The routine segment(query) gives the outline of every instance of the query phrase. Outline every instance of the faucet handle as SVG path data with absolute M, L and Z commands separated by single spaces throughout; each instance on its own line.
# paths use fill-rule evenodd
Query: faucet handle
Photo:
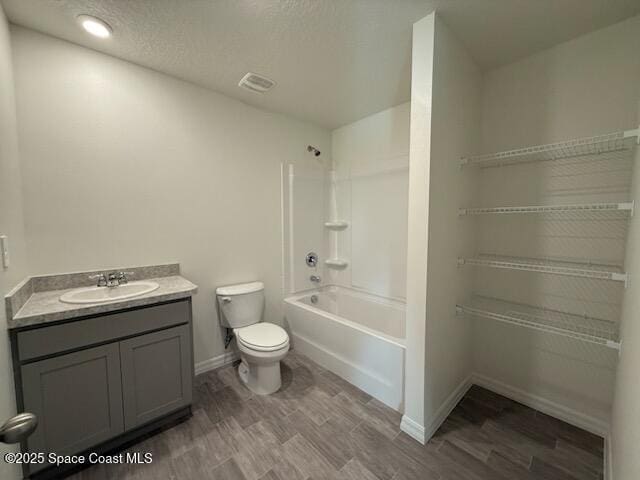
M 99 274 L 97 274 L 89 276 L 88 278 L 92 280 L 98 280 L 97 287 L 102 287 L 107 286 L 108 281 L 106 275 L 103 273 Z
M 135 275 L 135 272 L 129 272 L 119 271 L 117 275 L 117 279 L 119 283 L 120 284 L 124 284 L 128 283 L 128 276 L 132 276 Z

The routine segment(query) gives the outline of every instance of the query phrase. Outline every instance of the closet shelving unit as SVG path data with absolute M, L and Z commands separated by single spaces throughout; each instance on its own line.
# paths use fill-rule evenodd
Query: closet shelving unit
M 620 349 L 617 322 L 527 305 L 476 295 L 466 305 L 456 305 L 456 312 L 555 334 Z M 476 167 L 489 168 L 532 162 L 550 162 L 564 159 L 589 160 L 602 155 L 615 159 L 628 159 L 640 141 L 640 128 L 555 143 L 462 158 L 460 163 L 462 168 Z M 618 265 L 604 265 L 596 262 L 503 256 L 492 254 L 482 254 L 472 258 L 458 258 L 458 265 L 507 269 L 609 281 L 627 282 L 627 276 Z M 458 211 L 459 216 L 485 215 L 550 214 L 576 213 L 585 214 L 624 214 L 630 217 L 634 212 L 634 202 L 633 202 L 490 207 L 484 208 L 463 208 Z

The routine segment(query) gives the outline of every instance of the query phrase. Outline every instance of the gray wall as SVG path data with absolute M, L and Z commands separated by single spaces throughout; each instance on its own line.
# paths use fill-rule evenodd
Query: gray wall
M 640 384 L 638 380 L 638 370 L 640 362 L 640 281 L 640 219 L 637 214 L 632 218 L 627 243 L 627 252 L 625 270 L 629 273 L 631 280 L 624 299 L 622 317 L 621 332 L 622 348 L 617 368 L 616 385 L 614 397 L 612 425 L 609 466 L 612 471 L 609 480 L 620 480 L 640 478 L 640 458 L 637 453 L 640 436 Z M 637 202 L 640 198 L 640 148 L 636 152 L 633 176 L 632 196 Z
M 44 273 L 176 261 L 182 264 L 183 274 L 201 287 L 194 301 L 194 319 L 196 364 L 223 353 L 213 293 L 216 286 L 260 279 L 266 283 L 266 319 L 278 322 L 281 316 L 281 251 L 280 162 L 302 164 L 315 161 L 305 150 L 308 143 L 330 153 L 330 134 L 326 130 L 279 115 L 263 111 L 194 85 L 27 29 L 12 26 L 26 225 L 31 273 Z

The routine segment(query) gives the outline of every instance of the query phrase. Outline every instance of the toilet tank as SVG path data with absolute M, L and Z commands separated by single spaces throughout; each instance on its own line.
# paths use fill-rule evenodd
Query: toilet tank
M 217 300 L 220 308 L 220 321 L 222 326 L 230 328 L 239 328 L 258 323 L 261 321 L 264 307 L 264 286 L 262 282 L 253 282 L 249 283 L 220 287 L 216 289 Z

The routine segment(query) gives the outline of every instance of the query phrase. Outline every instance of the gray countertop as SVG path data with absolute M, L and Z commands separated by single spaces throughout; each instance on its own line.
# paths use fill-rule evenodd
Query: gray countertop
M 156 303 L 190 297 L 197 292 L 197 286 L 178 274 L 180 269 L 176 268 L 162 273 L 162 276 L 152 277 L 145 276 L 144 280 L 151 280 L 160 284 L 157 289 L 149 293 L 135 297 L 109 302 L 86 304 L 70 304 L 59 301 L 61 295 L 78 287 L 37 291 L 30 291 L 27 296 L 23 293 L 25 285 L 29 285 L 28 280 L 6 297 L 8 314 L 7 321 L 8 328 L 12 329 L 69 319 L 82 316 L 98 314 L 135 307 L 150 305 Z M 21 304 L 16 305 L 12 295 L 25 297 Z M 14 315 L 11 306 L 16 310 Z

